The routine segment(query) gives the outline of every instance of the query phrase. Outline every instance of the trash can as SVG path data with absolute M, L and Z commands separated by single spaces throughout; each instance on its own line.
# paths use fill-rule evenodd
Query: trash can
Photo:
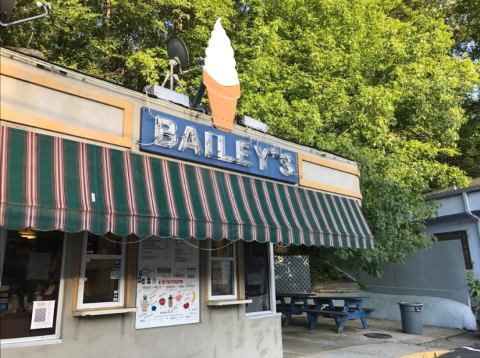
M 401 312 L 402 330 L 404 333 L 411 334 L 417 334 L 419 335 L 423 333 L 423 327 L 422 316 L 423 304 L 419 303 L 400 302 L 399 304 Z

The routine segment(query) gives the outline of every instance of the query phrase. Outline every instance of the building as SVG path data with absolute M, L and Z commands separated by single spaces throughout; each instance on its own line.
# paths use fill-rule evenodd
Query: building
M 368 249 L 373 249 L 373 237 L 361 212 L 358 164 L 345 158 L 292 143 L 237 125 L 227 132 L 214 128 L 211 116 L 184 106 L 157 99 L 16 52 L 1 49 L 0 168 L 0 326 L 2 358 L 36 356 L 71 358 L 90 356 L 144 357 L 156 352 L 161 356 L 190 357 L 282 357 L 281 318 L 276 312 L 272 246 L 277 243 Z
M 448 241 L 455 240 L 461 243 L 465 264 L 466 270 L 473 270 L 476 277 L 480 278 L 480 177 L 472 180 L 469 186 L 463 189 L 459 189 L 452 187 L 431 193 L 427 196 L 427 200 L 435 200 L 439 203 L 438 216 L 434 219 L 429 221 L 427 225 L 427 235 L 436 237 L 438 241 Z

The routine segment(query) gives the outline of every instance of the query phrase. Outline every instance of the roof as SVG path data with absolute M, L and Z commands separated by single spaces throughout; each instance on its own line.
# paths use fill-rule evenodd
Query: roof
M 464 188 L 459 189 L 454 186 L 452 186 L 445 188 L 436 190 L 431 192 L 427 194 L 427 199 L 430 199 L 455 195 L 455 194 L 467 191 L 473 191 L 470 189 L 474 188 L 474 190 L 480 190 L 480 177 L 476 178 L 473 178 L 468 186 Z
M 83 76 L 92 78 L 100 82 L 103 82 L 107 84 L 122 88 L 125 90 L 137 93 L 144 94 L 144 92 L 133 89 L 126 86 L 106 79 L 101 77 L 97 77 L 87 73 L 48 61 L 48 60 L 40 58 L 39 54 L 29 49 L 20 49 L 12 47 L 0 46 L 0 50 L 6 50 L 6 52 L 13 52 L 19 55 L 19 57 L 27 57 L 38 65 L 45 63 L 49 65 L 51 69 L 57 69 L 62 75 L 67 76 L 69 71 L 70 72 Z M 310 145 L 303 144 L 290 140 L 288 140 L 274 133 L 267 133 L 267 135 L 272 137 L 299 145 L 311 149 L 327 153 L 336 157 L 344 159 L 358 164 L 355 159 L 327 150 L 318 148 Z M 243 127 L 244 126 L 236 121 L 235 123 Z M 189 107 L 190 110 L 195 111 L 195 109 Z M 37 55 L 32 55 L 33 52 Z

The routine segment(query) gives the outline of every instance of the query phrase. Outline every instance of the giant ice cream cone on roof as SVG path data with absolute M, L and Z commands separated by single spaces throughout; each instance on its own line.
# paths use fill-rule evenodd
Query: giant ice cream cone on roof
M 217 19 L 206 50 L 205 64 L 203 68 L 203 81 L 206 87 L 213 119 L 214 126 L 219 129 L 230 132 L 233 127 L 235 112 L 238 98 L 240 97 L 240 86 L 237 73 L 235 66 L 234 52 L 229 39 L 225 31 L 220 23 L 221 18 Z

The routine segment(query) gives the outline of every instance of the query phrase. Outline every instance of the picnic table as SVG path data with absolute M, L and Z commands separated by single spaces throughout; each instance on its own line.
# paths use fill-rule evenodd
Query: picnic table
M 366 321 L 366 317 L 370 316 L 375 309 L 363 308 L 363 301 L 370 298 L 362 296 L 361 297 L 331 296 L 318 296 L 312 293 L 277 293 L 277 300 L 280 300 L 280 305 L 277 305 L 277 310 L 286 316 L 284 326 L 289 326 L 292 315 L 306 313 L 308 319 L 310 324 L 308 328 L 314 329 L 320 316 L 328 318 L 333 318 L 338 328 L 338 333 L 343 332 L 346 321 L 359 318 L 364 328 L 368 330 L 368 325 Z M 333 301 L 342 301 L 344 306 L 335 306 Z M 309 298 L 313 300 L 314 304 L 312 305 L 308 303 Z M 286 297 L 290 298 L 290 303 L 286 304 Z
M 277 311 L 285 314 L 286 318 L 284 326 L 288 326 L 290 323 L 292 314 L 300 314 L 304 313 L 299 310 L 302 308 L 309 307 L 308 299 L 313 297 L 317 294 L 314 293 L 302 292 L 280 292 L 276 294 L 276 299 L 280 301 L 280 305 L 277 305 Z M 290 301 L 287 305 L 285 298 L 289 298 Z

